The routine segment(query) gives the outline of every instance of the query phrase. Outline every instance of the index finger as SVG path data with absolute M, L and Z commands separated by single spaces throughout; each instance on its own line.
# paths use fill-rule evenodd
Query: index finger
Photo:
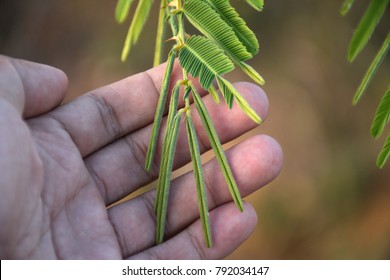
M 82 156 L 86 156 L 122 136 L 139 129 L 151 123 L 154 118 L 154 114 L 158 99 L 165 65 L 164 64 L 149 70 L 129 77 L 114 83 L 92 91 L 58 108 L 50 113 L 49 116 L 59 122 L 69 134 L 79 149 Z M 172 84 L 179 78 L 180 68 L 175 64 L 172 76 Z

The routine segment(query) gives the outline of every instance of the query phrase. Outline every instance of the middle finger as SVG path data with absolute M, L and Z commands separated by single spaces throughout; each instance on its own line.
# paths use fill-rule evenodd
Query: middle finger
M 109 205 L 141 187 L 155 180 L 158 175 L 159 159 L 161 155 L 162 141 L 161 136 L 156 149 L 155 162 L 150 172 L 145 171 L 144 166 L 146 153 L 151 132 L 152 125 L 148 126 L 122 138 L 89 156 L 85 160 L 86 165 L 93 177 L 107 205 Z M 203 99 L 208 109 L 219 137 L 222 143 L 229 141 L 248 131 L 257 125 L 243 113 L 236 103 L 230 111 L 225 104 L 216 105 L 210 95 L 206 95 Z M 252 106 L 262 119 L 265 119 L 268 109 L 268 101 L 264 92 L 258 87 L 249 83 L 238 83 L 236 87 Z M 173 168 L 174 170 L 189 162 L 190 158 L 188 142 L 185 129 L 180 129 Z M 193 120 L 198 136 L 201 153 L 207 151 L 210 147 L 205 130 L 199 117 L 195 114 Z M 164 122 L 162 125 L 162 131 L 164 131 Z

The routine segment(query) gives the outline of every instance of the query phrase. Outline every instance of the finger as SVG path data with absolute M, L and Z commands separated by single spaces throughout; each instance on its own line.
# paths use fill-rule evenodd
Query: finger
M 112 84 L 98 89 L 84 95 L 52 112 L 51 117 L 60 122 L 61 126 L 65 128 L 79 149 L 82 155 L 85 156 L 97 150 L 103 146 L 126 134 L 139 129 L 149 124 L 153 121 L 159 95 L 160 88 L 165 65 L 161 65 L 148 71 L 134 75 Z M 171 86 L 179 77 L 180 73 L 180 68 L 176 65 L 174 68 Z
M 18 59 L 0 56 L 0 82 L 1 96 L 8 100 L 25 118 L 32 117 L 47 112 L 60 104 L 65 95 L 68 83 L 66 75 L 60 70 L 47 65 L 40 64 Z
M 208 249 L 204 241 L 201 220 L 196 221 L 177 235 L 160 245 L 151 248 L 129 257 L 131 259 L 221 259 L 227 256 L 242 244 L 250 235 L 254 231 L 257 221 L 257 216 L 255 211 L 250 204 L 244 202 L 245 210 L 241 213 L 233 203 L 228 203 L 217 208 L 210 212 L 211 229 L 213 236 L 213 247 Z
M 144 166 L 146 153 L 151 132 L 151 125 L 143 129 L 139 130 L 102 149 L 88 157 L 85 161 L 87 166 L 94 178 L 107 204 L 114 202 L 153 180 L 158 176 L 159 170 L 159 159 L 161 158 L 162 144 L 163 137 L 161 137 L 156 150 L 155 160 L 152 168 L 150 172 L 145 171 Z M 225 104 L 216 105 L 211 96 L 208 95 L 203 98 L 213 121 L 219 137 L 223 143 L 232 140 L 255 127 L 257 125 L 243 113 L 239 106 L 235 105 L 231 111 Z M 268 101 L 264 92 L 258 87 L 249 83 L 237 83 L 236 85 L 245 98 L 249 101 L 258 114 L 264 119 L 266 117 L 268 109 Z M 190 159 L 188 143 L 185 127 L 181 127 L 179 134 L 176 150 L 174 165 L 174 169 L 178 168 L 187 163 Z M 206 151 L 210 148 L 210 144 L 202 123 L 197 114 L 194 114 L 194 124 L 196 128 L 202 153 Z M 162 131 L 165 131 L 163 123 Z
M 231 167 L 242 197 L 246 196 L 273 180 L 280 172 L 283 159 L 281 148 L 275 140 L 265 135 L 258 135 L 240 143 L 226 152 Z M 154 203 L 155 191 L 151 191 L 129 201 L 124 202 L 113 207 L 108 210 L 109 217 L 116 231 L 124 255 L 128 256 L 152 247 L 154 243 L 155 226 Z M 168 237 L 173 236 L 199 218 L 199 211 L 195 183 L 192 171 L 172 181 L 169 199 L 165 233 Z M 209 210 L 232 200 L 231 196 L 223 176 L 220 171 L 217 161 L 213 160 L 204 165 L 204 170 L 209 208 Z

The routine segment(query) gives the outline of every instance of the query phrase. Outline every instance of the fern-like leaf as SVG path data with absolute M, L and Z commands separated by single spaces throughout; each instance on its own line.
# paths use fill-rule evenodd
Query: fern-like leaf
M 229 89 L 226 84 L 220 81 L 221 80 L 217 78 L 217 81 L 219 89 L 222 94 L 229 109 L 232 109 L 234 101 L 234 96 L 232 92 Z
M 340 10 L 341 15 L 345 16 L 348 13 L 352 6 L 354 2 L 354 0 L 344 0 L 344 1 Z
M 166 30 L 166 26 L 165 22 L 166 16 L 166 10 L 165 3 L 166 5 L 166 0 L 161 0 L 157 29 L 156 36 L 155 51 L 154 55 L 153 66 L 154 67 L 158 66 L 162 61 L 163 52 L 164 48 L 164 41 Z
M 208 0 L 208 2 L 212 7 L 212 8 L 216 10 L 224 21 L 232 28 L 236 35 L 244 45 L 249 52 L 253 55 L 257 54 L 259 50 L 259 44 L 257 39 L 253 31 L 249 28 L 245 22 L 239 15 L 234 8 L 230 5 L 229 0 Z
M 234 8 L 230 5 L 229 0 L 206 0 L 210 5 L 221 17 L 232 29 L 236 35 L 250 53 L 253 55 L 257 54 L 259 50 L 259 43 L 255 35 L 252 30 L 248 27 L 243 19 L 239 15 Z M 262 86 L 264 84 L 264 80 L 259 73 L 256 72 L 252 67 L 240 60 L 235 57 L 230 55 L 230 57 L 234 63 L 240 67 L 249 77 Z
M 230 82 L 225 79 L 221 77 L 217 77 L 217 81 L 218 85 L 224 96 L 229 96 L 231 99 L 233 95 L 240 108 L 253 120 L 253 121 L 259 124 L 262 122 L 262 121 L 260 117 L 251 107 L 248 103 Z M 228 105 L 233 106 L 231 105 L 232 101 L 229 101 Z
M 383 168 L 388 159 L 390 155 L 390 134 L 389 134 L 381 151 L 377 159 L 377 165 L 379 168 Z
M 128 15 L 130 9 L 131 3 L 132 5 L 133 0 L 118 0 L 115 11 L 115 17 L 117 22 L 120 23 L 124 22 Z
M 245 1 L 255 9 L 258 11 L 262 11 L 264 5 L 264 1 L 262 0 L 247 0 Z
M 156 243 L 158 244 L 162 243 L 164 235 L 166 217 L 168 201 L 169 193 L 170 181 L 172 170 L 174 157 L 178 136 L 181 117 L 181 113 L 177 113 L 173 119 L 171 124 L 167 129 L 166 135 L 163 147 L 164 153 L 162 159 L 162 164 L 160 168 L 160 173 L 158 181 L 158 197 L 156 197 L 156 201 L 155 208 L 157 216 L 156 231 Z
M 132 21 L 127 34 L 121 58 L 123 62 L 124 61 L 126 60 L 132 46 L 137 43 L 138 40 L 144 26 L 144 25 L 148 18 L 151 6 L 152 6 L 153 0 L 140 0 L 138 4 Z
M 358 88 L 358 89 L 353 99 L 353 104 L 357 104 L 365 92 L 380 66 L 382 62 L 386 56 L 390 48 L 390 32 L 387 36 L 378 53 L 371 64 Z
M 205 90 L 209 89 L 213 81 L 217 75 L 221 75 L 229 72 L 234 69 L 234 65 L 230 60 L 215 44 L 205 37 L 199 36 L 191 36 L 186 42 L 179 52 L 179 61 L 181 66 L 194 77 L 199 77 L 200 83 Z
M 216 104 L 219 104 L 220 102 L 219 95 L 217 91 L 213 85 L 212 84 L 208 90 L 210 94 L 214 100 Z
M 377 109 L 371 128 L 371 133 L 374 138 L 381 136 L 386 125 L 389 123 L 390 119 L 390 87 L 389 87 L 383 97 Z
M 161 198 L 164 192 L 165 184 L 165 180 L 164 176 L 168 176 L 165 172 L 166 167 L 171 159 L 168 154 L 170 148 L 169 144 L 169 140 L 172 135 L 172 127 L 174 122 L 174 118 L 177 112 L 178 102 L 179 101 L 180 85 L 176 85 L 173 89 L 169 106 L 169 110 L 167 119 L 166 124 L 166 128 L 163 145 L 163 149 L 161 154 L 160 171 L 158 183 L 156 193 L 155 208 L 156 214 L 159 207 L 159 203 L 161 202 Z
M 167 65 L 164 72 L 160 94 L 157 105 L 156 112 L 153 125 L 152 132 L 148 149 L 145 162 L 145 170 L 150 171 L 154 157 L 156 147 L 162 119 L 163 114 L 170 84 L 172 72 L 173 70 L 174 62 L 176 55 L 176 51 L 172 49 L 168 56 Z M 174 87 L 174 92 L 176 89 Z
M 195 180 L 196 182 L 197 193 L 199 206 L 200 217 L 202 222 L 202 226 L 207 247 L 210 248 L 212 247 L 212 237 L 211 232 L 209 215 L 207 198 L 206 191 L 206 187 L 200 154 L 198 142 L 194 125 L 192 119 L 191 112 L 189 109 L 186 116 L 186 125 L 191 158 L 192 160 Z
M 193 26 L 195 27 L 206 36 L 213 41 L 230 56 L 239 61 L 244 61 L 250 59 L 253 55 L 250 53 L 239 39 L 233 30 L 220 16 L 216 11 L 211 8 L 211 6 L 202 0 L 186 0 L 183 9 L 184 13 Z
M 243 212 L 243 202 L 238 188 L 224 152 L 207 109 L 195 87 L 192 85 L 192 90 L 193 94 L 194 102 L 207 134 L 211 145 L 216 157 L 218 163 L 220 167 L 233 199 L 238 208 Z
M 361 51 L 367 43 L 384 13 L 388 5 L 390 0 L 371 0 L 370 4 L 365 14 L 359 24 L 354 34 L 349 47 L 348 58 L 351 63 Z
M 241 69 L 245 73 L 253 80 L 258 83 L 258 84 L 263 85 L 265 84 L 265 80 L 263 78 L 254 68 L 247 64 L 243 62 L 239 62 L 238 65 Z

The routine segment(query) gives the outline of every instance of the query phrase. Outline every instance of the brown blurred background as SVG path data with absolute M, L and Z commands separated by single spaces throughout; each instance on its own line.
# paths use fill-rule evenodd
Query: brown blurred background
M 377 105 L 389 82 L 390 72 L 390 61 L 387 57 L 362 102 L 356 107 L 351 106 L 352 97 L 364 73 L 384 39 L 390 25 L 389 8 L 369 45 L 351 66 L 346 60 L 347 47 L 354 28 L 365 9 L 368 1 L 359 0 L 346 18 L 340 17 L 339 10 L 342 1 L 282 0 L 267 0 L 264 13 L 258 14 L 242 1 L 231 1 L 259 37 L 261 48 L 260 54 L 250 63 L 266 78 L 265 88 L 270 100 L 270 113 L 266 123 L 244 137 L 254 133 L 266 133 L 276 138 L 282 145 L 285 155 L 285 165 L 278 179 L 248 198 L 257 209 L 259 222 L 256 230 L 249 240 L 228 258 L 235 259 L 390 259 L 390 163 L 382 170 L 376 169 L 375 160 L 384 140 L 374 141 L 369 134 L 370 125 Z M 52 65 L 64 70 L 69 77 L 70 85 L 67 100 L 95 88 L 149 68 L 152 64 L 152 54 L 155 34 L 157 1 L 140 43 L 130 56 L 130 63 L 122 64 L 119 58 L 128 23 L 120 26 L 115 23 L 113 16 L 116 1 L 14 0 L 0 0 L 0 53 Z M 231 80 L 246 80 L 245 76 L 237 70 Z

